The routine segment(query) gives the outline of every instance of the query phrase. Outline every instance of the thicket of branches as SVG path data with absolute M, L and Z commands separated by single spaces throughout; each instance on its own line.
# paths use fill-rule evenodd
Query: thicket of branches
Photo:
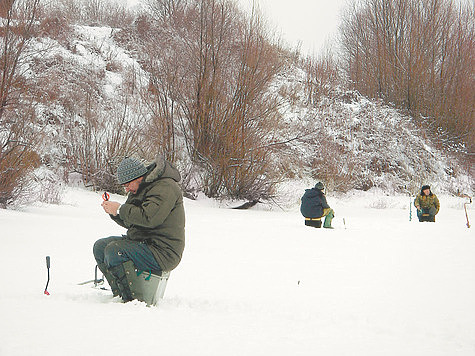
M 185 184 L 189 190 L 198 189 L 204 191 L 208 196 L 256 199 L 268 197 L 272 194 L 272 186 L 275 182 L 275 168 L 270 166 L 271 145 L 273 133 L 277 128 L 278 108 L 277 97 L 269 94 L 269 87 L 283 63 L 279 48 L 273 45 L 258 16 L 247 17 L 237 9 L 233 1 L 202 0 L 176 1 L 159 0 L 149 2 L 149 12 L 141 16 L 133 28 L 126 28 L 115 37 L 136 51 L 150 77 L 147 91 L 143 94 L 152 113 L 149 132 L 153 133 L 154 140 L 165 155 L 172 159 L 179 144 L 186 150 L 190 163 L 185 174 Z
M 82 0 L 44 3 L 31 18 L 36 33 L 23 37 L 38 41 L 30 47 L 45 53 L 29 57 L 28 100 L 36 104 L 31 115 L 44 130 L 55 146 L 54 151 L 41 154 L 42 161 L 51 167 L 60 164 L 65 173 L 78 172 L 86 184 L 97 188 L 119 191 L 114 179 L 115 167 L 121 157 L 135 153 L 152 160 L 158 152 L 164 154 L 183 168 L 184 187 L 191 195 L 195 191 L 203 191 L 211 197 L 245 198 L 255 200 L 271 196 L 277 174 L 269 158 L 273 152 L 273 134 L 278 127 L 277 97 L 269 93 L 269 86 L 282 67 L 281 49 L 274 45 L 257 15 L 250 17 L 239 11 L 234 2 L 225 0 L 149 1 L 147 10 L 136 16 L 114 2 Z M 125 68 L 123 63 L 114 60 L 115 53 L 108 53 L 103 43 L 86 43 L 73 25 L 111 26 L 116 39 L 135 53 L 142 68 Z M 123 79 L 113 100 L 106 100 L 102 91 L 106 75 L 111 72 L 120 74 Z M 84 66 L 79 50 L 102 58 L 111 57 L 105 67 L 93 63 Z M 62 46 L 48 52 L 48 39 L 52 39 Z M 30 146 L 32 151 L 42 151 L 40 146 Z M 15 35 L 15 41 L 21 41 L 21 36 Z M 31 0 L 23 0 L 23 4 L 31 4 Z
M 116 28 L 123 27 L 133 22 L 135 17 L 133 13 L 129 11 L 123 3 L 113 0 L 56 0 L 52 1 L 42 0 L 44 16 L 53 19 L 64 21 L 69 24 L 77 24 L 91 26 L 108 26 Z
M 28 68 L 25 64 L 33 54 L 29 49 L 28 44 L 34 34 L 34 22 L 39 0 L 33 1 L 10 1 L 2 2 L 0 13 L 4 16 L 0 20 L 0 137 L 0 207 L 5 207 L 27 194 L 27 175 L 33 169 L 39 166 L 41 160 L 35 150 L 35 144 L 39 137 L 39 133 L 33 127 L 36 117 L 34 113 L 34 103 L 25 96 L 30 81 L 25 74 Z
M 142 116 L 136 116 L 133 110 L 133 79 L 127 80 L 127 68 L 120 72 L 124 77 L 121 87 L 117 89 L 113 98 L 104 98 L 103 89 L 106 67 L 112 68 L 114 62 L 107 63 L 103 66 L 85 65 L 73 56 L 63 57 L 53 51 L 30 66 L 35 82 L 33 93 L 39 105 L 37 109 L 38 119 L 45 129 L 55 149 L 43 153 L 43 161 L 50 166 L 59 166 L 64 171 L 66 180 L 69 173 L 79 173 L 85 185 L 99 189 L 106 189 L 112 192 L 122 191 L 115 178 L 116 168 L 121 158 L 138 151 L 140 146 L 145 144 L 140 138 L 142 131 Z M 90 52 L 108 51 L 91 45 Z M 53 101 L 56 105 L 50 106 Z
M 82 1 L 40 2 L 40 0 L 18 0 L 1 3 L 0 34 L 0 80 L 0 206 L 5 207 L 31 193 L 35 183 L 29 173 L 42 164 L 56 170 L 63 170 L 66 181 L 69 173 L 76 172 L 80 173 L 86 185 L 103 188 L 112 191 L 120 191 L 115 179 L 116 161 L 122 157 L 136 151 L 141 142 L 136 139 L 141 132 L 137 129 L 141 116 L 129 121 L 129 87 L 125 84 L 120 102 L 104 102 L 101 86 L 105 75 L 105 68 L 87 66 L 75 60 L 74 56 L 64 56 L 52 39 L 57 41 L 74 52 L 71 26 L 75 24 L 92 25 L 123 25 L 133 21 L 134 16 L 121 5 L 99 1 Z M 117 66 L 112 55 L 107 70 L 116 70 Z M 55 189 L 53 185 L 49 189 Z
M 380 98 L 408 111 L 426 125 L 452 143 L 465 143 L 465 151 L 475 152 L 475 120 L 474 116 L 475 98 L 474 48 L 475 44 L 475 15 L 473 2 L 455 2 L 448 0 L 361 0 L 345 14 L 341 28 L 344 68 L 354 88 L 364 95 L 374 98 Z

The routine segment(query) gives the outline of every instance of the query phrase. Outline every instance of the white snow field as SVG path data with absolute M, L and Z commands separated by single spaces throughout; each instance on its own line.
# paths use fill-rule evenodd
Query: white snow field
M 243 211 L 224 208 L 209 200 L 185 201 L 187 219 L 185 253 L 181 264 L 171 273 L 164 299 L 157 307 L 148 307 L 140 302 L 121 303 L 108 292 L 76 284 L 93 277 L 95 262 L 92 255 L 92 244 L 99 238 L 125 232 L 102 211 L 100 193 L 71 188 L 66 191 L 63 205 L 36 205 L 20 211 L 0 210 L 2 272 L 0 300 L 0 356 L 25 355 L 167 355 L 419 355 L 475 355 L 475 228 L 467 228 L 463 204 L 467 199 L 439 195 L 442 207 L 435 224 L 409 221 L 409 197 L 353 192 L 340 197 L 329 195 L 328 202 L 335 209 L 334 230 L 305 227 L 298 208 L 298 201 L 303 192 L 296 192 L 289 210 L 256 208 Z M 43 294 L 47 278 L 45 256 L 51 256 L 49 296 Z M 475 220 L 473 204 L 469 208 L 469 218 Z M 123 201 L 125 197 L 113 196 L 115 200 Z

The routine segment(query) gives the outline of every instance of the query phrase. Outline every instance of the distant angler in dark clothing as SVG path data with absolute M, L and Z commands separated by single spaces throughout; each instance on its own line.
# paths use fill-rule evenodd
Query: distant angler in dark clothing
M 319 182 L 312 188 L 306 189 L 304 194 L 301 199 L 301 205 L 300 210 L 302 214 L 305 218 L 305 225 L 310 226 L 317 227 L 321 227 L 321 218 L 325 216 L 325 220 L 323 226 L 325 228 L 331 228 L 331 222 L 334 216 L 334 212 L 327 203 L 326 198 L 323 192 L 324 187 L 323 183 Z

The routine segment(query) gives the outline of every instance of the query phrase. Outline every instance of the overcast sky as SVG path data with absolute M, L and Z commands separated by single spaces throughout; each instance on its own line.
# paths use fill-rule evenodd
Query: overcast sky
M 302 53 L 309 53 L 318 52 L 324 44 L 326 40 L 330 40 L 333 35 L 337 32 L 341 9 L 351 0 L 255 0 L 256 5 L 260 7 L 264 16 L 270 23 L 271 27 L 281 34 L 283 39 L 287 41 L 290 46 L 295 47 L 299 42 L 301 45 Z M 253 0 L 236 0 L 243 8 L 247 10 L 252 8 Z

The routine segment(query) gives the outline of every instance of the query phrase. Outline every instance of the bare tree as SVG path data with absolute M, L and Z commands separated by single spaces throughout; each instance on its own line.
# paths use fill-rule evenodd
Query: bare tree
M 173 158 L 178 147 L 177 142 L 182 142 L 191 160 L 190 171 L 200 171 L 202 188 L 208 196 L 259 197 L 269 193 L 272 171 L 267 159 L 272 150 L 268 144 L 272 141 L 272 132 L 277 128 L 277 99 L 266 92 L 282 65 L 282 59 L 278 47 L 272 44 L 257 15 L 248 18 L 238 10 L 234 2 L 222 0 L 206 0 L 184 1 L 171 8 L 169 1 L 149 1 L 152 10 L 149 19 L 141 18 L 140 25 L 143 30 L 137 32 L 143 43 L 140 51 L 146 55 L 146 68 L 151 74 L 147 95 L 150 101 L 147 105 L 152 113 L 149 133 L 154 136 L 160 151 Z
M 58 19 L 65 20 L 69 23 L 74 24 L 78 24 L 94 26 L 98 25 L 103 26 L 108 26 L 116 28 L 124 27 L 132 23 L 135 16 L 122 2 L 115 0 L 57 0 L 48 2 L 44 5 L 47 9 L 48 13 Z
M 457 5 L 449 0 L 398 0 L 394 1 L 366 0 L 351 8 L 345 16 L 341 31 L 346 71 L 351 82 L 357 90 L 366 95 L 383 99 L 411 112 L 416 118 L 420 117 L 425 125 L 441 129 L 452 142 L 464 142 L 467 151 L 474 151 L 474 118 L 475 95 L 472 89 L 475 83 L 473 67 L 473 53 L 475 33 L 474 16 L 474 5 L 469 2 Z
M 154 15 L 153 16 L 162 21 L 175 20 L 179 17 L 179 12 L 183 13 L 186 7 L 188 6 L 189 0 L 148 0 L 146 3 L 150 12 Z
M 304 60 L 303 63 L 306 76 L 304 84 L 304 91 L 307 99 L 307 103 L 313 106 L 318 104 L 323 97 L 331 96 L 333 92 L 341 81 L 341 76 L 338 68 L 338 64 L 333 55 L 329 50 L 321 55 L 316 57 L 309 57 Z
M 0 50 L 0 206 L 5 207 L 21 197 L 28 187 L 27 174 L 40 163 L 38 155 L 35 151 L 35 141 L 38 135 L 33 130 L 31 124 L 35 118 L 32 102 L 26 99 L 25 94 L 28 88 L 28 82 L 24 75 L 25 67 L 25 58 L 28 54 L 27 48 L 34 30 L 33 26 L 36 16 L 39 0 L 21 1 L 2 3 L 5 17 L 0 24 L 1 37 Z

